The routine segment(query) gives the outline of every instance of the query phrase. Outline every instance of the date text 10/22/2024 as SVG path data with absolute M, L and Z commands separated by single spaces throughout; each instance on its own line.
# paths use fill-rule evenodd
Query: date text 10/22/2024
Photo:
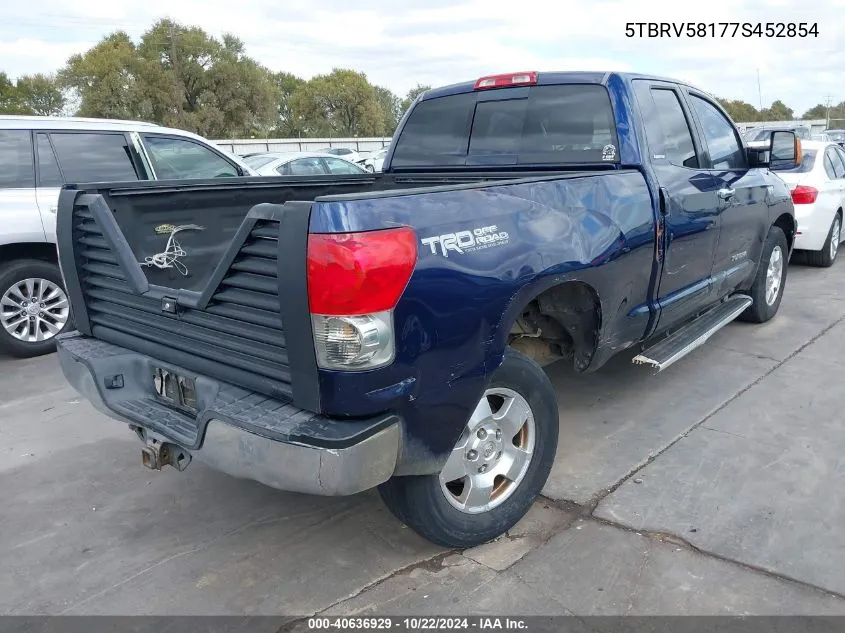
M 769 22 L 765 23 L 735 22 L 671 22 L 626 22 L 625 36 L 629 38 L 637 37 L 644 38 L 703 38 L 707 37 L 716 38 L 764 38 L 817 38 L 819 34 L 818 23 Z
M 313 617 L 308 619 L 308 631 L 381 630 L 390 630 L 399 632 L 448 630 L 477 631 L 492 631 L 507 630 L 529 632 L 528 624 L 524 618 L 502 617 L 401 617 L 380 616 L 376 617 Z

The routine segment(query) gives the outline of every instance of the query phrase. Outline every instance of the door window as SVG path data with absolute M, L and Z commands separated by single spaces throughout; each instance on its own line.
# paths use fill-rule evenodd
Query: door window
M 38 161 L 38 185 L 41 187 L 61 187 L 64 183 L 55 154 L 47 134 L 45 133 L 38 133 L 36 138 Z
M 327 172 L 321 161 L 317 156 L 312 158 L 304 158 L 291 161 L 277 168 L 278 172 L 283 175 L 325 175 Z
M 329 158 L 325 158 L 323 159 L 327 166 L 330 173 L 335 174 L 359 174 L 364 173 L 366 171 L 344 160 Z
M 134 181 L 140 179 L 131 160 L 128 142 L 124 134 L 118 133 L 92 133 L 50 133 L 50 137 L 58 159 L 65 181 L 70 183 Z
M 0 130 L 0 188 L 29 188 L 34 187 L 33 151 L 30 130 Z
M 170 179 L 190 179 L 228 177 L 235 177 L 239 175 L 239 171 L 233 164 L 211 149 L 191 140 L 179 138 L 151 135 L 144 135 L 143 140 L 156 173 L 156 178 L 161 180 Z
M 714 105 L 702 98 L 695 95 L 690 95 L 691 102 L 701 124 L 703 135 L 709 151 L 713 169 L 723 170 L 742 169 L 747 166 L 744 152 L 733 125 Z
M 698 168 L 699 164 L 694 145 L 691 131 L 677 95 L 673 90 L 661 89 L 652 89 L 652 97 L 656 110 L 659 129 L 662 134 L 662 141 L 663 153 L 668 161 L 674 165 L 692 168 Z M 660 139 L 656 138 L 659 130 L 654 126 L 650 126 L 647 134 L 649 138 L 649 143 L 653 148 L 661 147 Z
M 840 154 L 836 151 L 834 147 L 828 147 L 827 151 L 826 153 L 830 155 L 830 159 L 835 179 L 841 179 L 845 178 L 845 164 L 840 157 Z

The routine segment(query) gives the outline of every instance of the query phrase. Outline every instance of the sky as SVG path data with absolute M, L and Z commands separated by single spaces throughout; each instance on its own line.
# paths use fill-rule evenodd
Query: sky
M 758 107 L 780 98 L 799 115 L 817 103 L 845 101 L 845 0 L 708 0 L 704 2 L 638 2 L 615 0 L 313 0 L 31 0 L 27 2 L 5 1 L 0 9 L 0 69 L 13 77 L 27 73 L 56 71 L 74 53 L 85 51 L 106 34 L 120 28 L 137 38 L 156 20 L 165 16 L 187 25 L 195 25 L 218 37 L 229 31 L 244 41 L 248 54 L 272 70 L 290 72 L 306 78 L 341 67 L 364 71 L 370 81 L 402 95 L 418 83 L 438 86 L 500 72 L 531 70 L 626 70 L 668 76 L 689 82 L 716 96 L 744 100 Z M 719 23 L 799 23 L 818 24 L 818 37 L 788 38 L 742 37 L 625 37 L 628 22 L 717 23 L 717 36 L 723 31 Z

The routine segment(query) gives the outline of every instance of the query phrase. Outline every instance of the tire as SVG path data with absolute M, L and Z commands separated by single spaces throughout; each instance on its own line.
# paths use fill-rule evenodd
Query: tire
M 0 352 L 22 358 L 35 357 L 55 351 L 55 336 L 72 328 L 72 320 L 58 265 L 42 260 L 17 260 L 0 266 Z M 44 300 L 27 316 L 22 314 L 32 302 L 27 299 L 40 297 Z
M 485 543 L 505 533 L 523 517 L 540 492 L 548 477 L 556 454 L 558 435 L 558 408 L 554 390 L 547 376 L 536 361 L 508 347 L 503 363 L 495 372 L 482 400 L 466 427 L 443 471 L 456 472 L 450 466 L 460 462 L 471 472 L 485 472 L 477 478 L 494 482 L 494 496 L 487 496 L 489 508 L 471 508 L 467 497 L 467 508 L 459 510 L 460 500 L 455 479 L 447 486 L 440 481 L 442 473 L 437 475 L 395 477 L 378 487 L 385 504 L 398 519 L 435 544 L 453 548 L 469 548 Z M 515 470 L 519 461 L 507 459 L 521 450 L 513 448 L 517 444 L 531 448 L 531 458 L 511 481 L 496 472 L 512 464 Z M 505 414 L 500 420 L 476 415 L 485 402 L 490 402 L 493 413 L 501 416 L 506 404 L 510 404 L 509 410 L 527 412 L 525 425 L 518 427 L 521 416 Z M 474 451 L 477 459 L 471 462 L 463 457 Z M 480 440 L 482 427 L 491 430 Z M 460 487 L 460 491 L 466 490 L 467 476 Z M 521 430 L 511 436 L 507 428 Z M 506 444 L 510 435 L 513 439 L 510 449 Z M 504 433 L 495 433 L 494 428 L 504 429 Z M 474 445 L 478 450 L 466 450 Z
M 824 244 L 820 251 L 807 251 L 805 257 L 808 264 L 818 267 L 830 267 L 834 262 L 838 253 L 839 245 L 841 238 L 842 222 L 841 211 L 837 211 L 831 224 L 828 235 Z
M 762 323 L 771 319 L 777 312 L 783 296 L 787 274 L 788 246 L 785 235 L 779 227 L 772 226 L 764 244 L 756 275 L 749 294 L 754 302 L 740 316 L 740 320 L 757 323 Z M 769 277 L 768 272 L 779 252 L 780 262 L 780 274 L 774 297 L 767 295 Z

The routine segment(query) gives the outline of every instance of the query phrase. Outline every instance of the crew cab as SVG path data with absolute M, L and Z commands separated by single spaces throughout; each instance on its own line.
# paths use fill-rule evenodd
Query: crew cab
M 790 191 L 768 165 L 796 166 L 801 145 L 792 132 L 773 132 L 767 149 L 745 149 L 735 125 L 712 97 L 684 83 L 634 74 L 527 72 L 487 77 L 422 93 L 406 114 L 388 150 L 382 174 L 70 185 L 61 194 L 58 216 L 59 256 L 78 331 L 58 337 L 59 360 L 69 382 L 106 415 L 128 424 L 142 442 L 142 461 L 150 469 L 170 465 L 182 471 L 196 458 L 224 472 L 288 491 L 344 496 L 377 486 L 385 503 L 399 519 L 436 543 L 456 548 L 476 545 L 503 534 L 523 516 L 544 485 L 556 456 L 559 416 L 567 414 L 541 365 L 559 360 L 578 372 L 596 372 L 612 355 L 636 346 L 634 362 L 663 371 L 735 317 L 758 323 L 772 319 L 780 304 L 796 228 Z

